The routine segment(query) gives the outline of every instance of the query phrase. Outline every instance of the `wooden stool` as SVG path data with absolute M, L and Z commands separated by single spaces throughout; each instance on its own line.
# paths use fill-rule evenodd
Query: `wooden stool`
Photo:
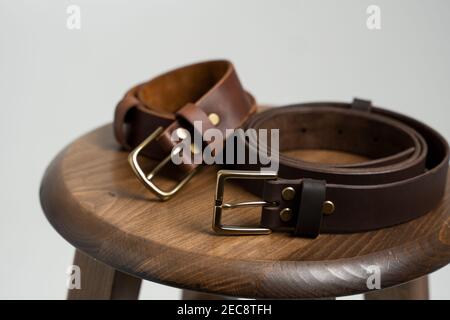
M 69 299 L 137 299 L 142 279 L 191 290 L 225 296 L 256 298 L 325 298 L 369 292 L 367 283 L 372 265 L 380 269 L 382 288 L 395 287 L 371 292 L 365 298 L 376 299 L 384 298 L 423 299 L 428 298 L 427 274 L 445 266 L 450 260 L 450 188 L 439 207 L 422 218 L 394 227 L 371 232 L 343 235 L 325 234 L 314 240 L 292 237 L 287 233 L 276 233 L 266 236 L 227 237 L 215 235 L 211 230 L 212 210 L 216 172 L 216 167 L 204 168 L 173 198 L 165 202 L 157 201 L 134 176 L 127 162 L 127 152 L 121 151 L 113 138 L 111 125 L 106 125 L 78 139 L 62 151 L 49 166 L 43 179 L 40 192 L 42 206 L 49 221 L 62 236 L 77 248 L 74 264 L 81 267 L 82 290 L 69 290 Z M 256 224 L 258 219 L 257 208 L 226 212 L 225 223 Z M 237 201 L 255 198 L 236 185 L 226 189 L 225 197 Z M 185 298 L 193 298 L 192 292 L 186 292 Z M 200 294 L 201 298 L 214 297 Z M 149 165 L 155 165 L 148 161 L 142 161 Z

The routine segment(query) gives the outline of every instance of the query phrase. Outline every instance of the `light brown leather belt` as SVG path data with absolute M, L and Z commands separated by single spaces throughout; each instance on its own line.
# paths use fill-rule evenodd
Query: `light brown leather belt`
M 114 119 L 114 131 L 117 141 L 127 149 L 134 149 L 129 159 L 133 169 L 140 180 L 148 189 L 163 200 L 170 198 L 192 177 L 199 165 L 194 163 L 190 164 L 186 161 L 178 169 L 184 172 L 185 176 L 173 189 L 166 191 L 158 187 L 152 180 L 159 170 L 171 160 L 171 153 L 176 144 L 171 139 L 173 132 L 181 137 L 185 134 L 184 130 L 193 131 L 195 121 L 202 121 L 202 131 L 212 128 L 220 129 L 225 139 L 227 135 L 226 130 L 240 127 L 256 110 L 256 104 L 254 98 L 248 93 L 244 91 L 233 66 L 229 61 L 210 61 L 183 67 L 161 75 L 128 91 L 116 108 Z M 137 162 L 137 157 L 140 153 L 148 157 L 163 161 L 148 174 L 144 173 Z
M 224 61 L 213 61 L 177 69 L 129 91 L 116 109 L 115 131 L 118 142 L 126 148 L 137 148 L 130 154 L 130 160 L 137 175 L 148 188 L 163 199 L 169 198 L 191 177 L 198 165 L 183 165 L 179 168 L 187 175 L 176 188 L 167 192 L 156 187 L 151 180 L 162 165 L 168 162 L 167 158 L 147 176 L 137 164 L 137 155 L 141 152 L 148 157 L 160 159 L 174 147 L 169 135 L 180 128 L 193 131 L 194 121 L 202 121 L 203 129 L 215 127 L 225 133 L 226 128 L 280 129 L 279 171 L 275 173 L 264 171 L 261 164 L 247 164 L 231 165 L 218 173 L 214 211 L 213 228 L 217 233 L 233 235 L 265 234 L 278 230 L 289 230 L 298 236 L 316 237 L 320 232 L 339 233 L 365 231 L 391 226 L 411 220 L 425 214 L 436 206 L 443 196 L 448 170 L 449 148 L 444 138 L 425 124 L 403 115 L 372 106 L 370 102 L 356 99 L 353 103 L 308 103 L 276 108 L 256 114 L 254 99 L 242 89 L 231 63 Z M 331 164 L 307 162 L 286 155 L 286 151 L 297 149 L 322 149 L 337 150 L 360 155 L 371 160 L 350 164 Z M 221 225 L 222 210 L 246 206 L 262 206 L 261 227 L 256 228 Z M 224 182 L 229 179 L 236 179 L 249 190 L 261 197 L 261 201 L 236 204 L 223 203 Z M 258 140 L 251 136 L 246 140 L 247 152 L 256 151 Z M 155 138 L 157 143 L 149 144 Z

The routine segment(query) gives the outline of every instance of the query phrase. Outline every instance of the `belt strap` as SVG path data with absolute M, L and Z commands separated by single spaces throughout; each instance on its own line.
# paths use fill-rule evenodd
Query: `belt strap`
M 141 152 L 149 158 L 160 160 L 177 144 L 170 140 L 173 132 L 180 128 L 186 129 L 192 132 L 194 128 L 194 121 L 201 121 L 204 129 L 213 127 L 220 130 L 226 138 L 225 130 L 240 127 L 256 109 L 255 99 L 243 89 L 236 72 L 231 62 L 219 60 L 199 63 L 182 67 L 163 74 L 149 81 L 134 87 L 127 92 L 116 108 L 114 119 L 114 131 L 116 139 L 124 148 L 129 150 L 135 148 L 159 127 L 164 129 L 157 139 L 157 143 L 148 145 Z M 182 165 L 183 171 L 190 171 L 199 165 L 197 164 Z
M 190 65 L 173 70 L 135 87 L 128 91 L 116 107 L 114 119 L 114 131 L 117 141 L 127 150 L 133 149 L 129 157 L 129 161 L 136 175 L 145 186 L 162 200 L 166 200 L 179 191 L 182 187 L 194 174 L 202 161 L 197 161 L 196 150 L 202 149 L 206 143 L 202 142 L 201 147 L 194 144 L 188 145 L 191 149 L 191 153 L 182 152 L 183 160 L 177 170 L 184 172 L 184 177 L 170 190 L 162 190 L 152 180 L 155 176 L 165 165 L 170 163 L 172 152 L 182 139 L 186 143 L 187 131 L 193 136 L 194 131 L 198 132 L 203 135 L 204 130 L 212 128 L 219 129 L 225 139 L 229 133 L 226 129 L 233 129 L 241 126 L 256 109 L 255 99 L 243 89 L 233 65 L 228 61 L 211 61 Z M 162 161 L 149 173 L 144 173 L 138 162 L 138 154 Z M 174 141 L 172 137 L 179 138 Z
M 308 103 L 276 108 L 255 115 L 245 124 L 248 129 L 272 128 L 280 130 L 280 147 L 278 179 L 246 181 L 241 184 L 267 202 L 277 205 L 262 207 L 261 225 L 272 230 L 292 230 L 295 235 L 314 237 L 321 233 L 342 233 L 366 231 L 392 226 L 420 217 L 434 208 L 440 201 L 444 193 L 447 175 L 449 156 L 448 144 L 442 136 L 426 125 L 409 117 L 376 107 L 355 110 L 352 103 Z M 364 156 L 367 160 L 347 164 L 313 163 L 290 156 L 289 151 L 298 149 L 328 149 L 347 152 Z M 247 164 L 229 167 L 233 169 L 260 171 L 263 164 Z M 251 137 L 246 142 L 248 152 L 255 150 L 259 141 Z M 287 188 L 291 189 L 289 198 L 283 195 Z M 292 213 L 287 215 L 286 210 Z

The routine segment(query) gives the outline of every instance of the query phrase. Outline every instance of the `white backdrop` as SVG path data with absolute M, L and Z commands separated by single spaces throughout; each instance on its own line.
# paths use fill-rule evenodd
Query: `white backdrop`
M 2 154 L 0 161 L 0 172 L 3 182 L 0 188 L 0 298 L 43 298 L 60 299 L 65 297 L 66 267 L 71 264 L 74 249 L 51 228 L 41 211 L 38 198 L 39 183 L 46 166 L 55 154 L 69 142 L 89 130 L 111 120 L 115 104 L 130 86 L 175 66 L 210 58 L 228 58 L 234 62 L 244 85 L 262 102 L 280 104 L 317 100 L 349 100 L 355 96 L 372 99 L 376 103 L 421 119 L 437 129 L 449 140 L 450 63 L 450 44 L 448 37 L 450 22 L 450 4 L 449 0 L 417 1 L 346 0 L 336 1 L 229 1 L 168 1 L 44 0 L 36 1 L 0 0 L 0 147 Z M 437 299 L 449 299 L 450 266 L 431 274 L 431 297 Z M 180 290 L 145 282 L 141 296 L 145 299 L 178 298 Z M 368 30 L 366 9 L 371 3 L 381 7 L 381 30 Z M 81 10 L 81 30 L 69 30 L 66 26 L 68 5 L 78 5 Z

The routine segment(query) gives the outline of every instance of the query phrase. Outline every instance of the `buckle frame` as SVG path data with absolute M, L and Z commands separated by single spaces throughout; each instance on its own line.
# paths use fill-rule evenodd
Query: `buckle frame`
M 157 164 L 149 174 L 145 174 L 138 162 L 137 158 L 139 154 L 142 150 L 144 148 L 159 136 L 163 130 L 163 127 L 159 127 L 152 133 L 133 150 L 128 156 L 128 161 L 135 174 L 141 183 L 150 191 L 158 197 L 163 201 L 165 201 L 169 199 L 181 189 L 193 176 L 197 171 L 200 166 L 195 169 L 187 174 L 184 178 L 175 185 L 175 187 L 167 191 L 163 190 L 153 183 L 152 180 L 156 175 L 170 160 L 173 152 L 176 152 L 176 150 L 172 152 L 167 156 L 158 164 Z
M 247 179 L 266 180 L 277 179 L 277 173 L 269 171 L 254 171 L 232 170 L 220 170 L 217 174 L 215 197 L 215 202 L 213 214 L 212 229 L 217 233 L 223 235 L 266 235 L 272 233 L 271 229 L 258 227 L 248 227 L 240 226 L 222 225 L 221 220 L 223 210 L 246 207 L 258 207 L 277 206 L 273 203 L 264 201 L 253 201 L 234 203 L 223 203 L 223 198 L 226 180 L 231 179 Z

